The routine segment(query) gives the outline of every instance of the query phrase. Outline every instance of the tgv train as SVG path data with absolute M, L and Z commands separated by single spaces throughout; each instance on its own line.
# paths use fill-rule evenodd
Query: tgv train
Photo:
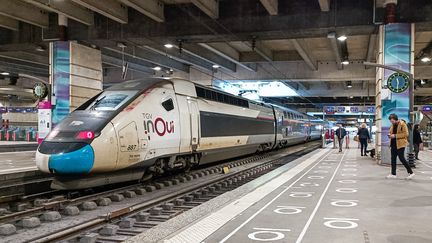
M 326 122 L 290 109 L 252 101 L 182 79 L 151 78 L 124 82 L 110 87 L 78 108 L 53 129 L 39 147 L 36 156 L 36 164 L 40 171 L 55 174 L 55 179 L 50 187 L 57 189 L 79 189 L 127 181 L 144 179 L 169 171 L 186 170 L 194 166 L 218 161 L 317 139 L 321 137 Z

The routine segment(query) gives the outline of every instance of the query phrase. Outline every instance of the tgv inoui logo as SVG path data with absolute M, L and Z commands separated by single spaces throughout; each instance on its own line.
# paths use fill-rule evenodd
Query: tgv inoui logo
M 143 113 L 144 120 L 143 123 L 145 131 L 146 131 L 150 133 L 155 133 L 159 135 L 159 136 L 163 136 L 167 134 L 174 133 L 174 121 L 170 121 L 170 122 L 166 121 L 161 117 L 156 117 L 153 121 L 153 115 L 149 113 Z

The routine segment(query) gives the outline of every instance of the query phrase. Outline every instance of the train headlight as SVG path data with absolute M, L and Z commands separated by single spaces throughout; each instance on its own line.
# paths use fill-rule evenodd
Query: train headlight
M 76 137 L 76 139 L 85 140 L 91 140 L 95 138 L 95 133 L 92 131 L 81 131 L 81 133 L 80 131 Z

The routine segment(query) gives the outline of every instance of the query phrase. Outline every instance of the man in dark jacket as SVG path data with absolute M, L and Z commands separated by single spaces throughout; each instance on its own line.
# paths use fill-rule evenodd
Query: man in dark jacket
M 346 136 L 346 131 L 343 127 L 342 124 L 338 124 L 338 127 L 340 127 L 336 130 L 335 134 L 337 138 L 339 146 L 339 152 L 342 152 L 343 141 L 345 136 Z
M 412 170 L 405 158 L 405 149 L 408 144 L 408 139 L 409 133 L 408 128 L 406 124 L 403 120 L 399 120 L 397 114 L 390 114 L 389 119 L 392 125 L 389 130 L 390 145 L 391 151 L 391 174 L 386 177 L 389 179 L 393 179 L 397 178 L 396 175 L 396 162 L 397 156 L 405 167 L 408 173 L 408 180 L 412 179 L 415 175 Z
M 420 145 L 423 143 L 421 137 L 419 129 L 419 124 L 415 124 L 414 126 L 413 137 L 413 143 L 414 147 L 415 155 L 416 160 L 419 160 L 418 156 L 420 149 Z
M 361 145 L 361 156 L 367 156 L 367 154 L 366 154 L 368 142 L 370 141 L 370 135 L 368 130 L 367 127 L 366 123 L 363 123 L 358 131 L 357 136 L 358 134 L 359 141 Z

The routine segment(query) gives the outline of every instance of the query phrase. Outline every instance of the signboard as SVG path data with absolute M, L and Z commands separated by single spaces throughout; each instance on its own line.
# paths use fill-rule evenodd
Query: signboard
M 41 143 L 51 130 L 52 125 L 51 116 L 52 118 L 51 105 L 49 101 L 44 101 L 39 103 L 38 116 L 38 143 Z
M 351 106 L 350 108 L 350 112 L 352 113 L 356 113 L 359 112 L 359 107 L 355 106 Z
M 323 111 L 327 114 L 338 114 L 365 113 L 373 115 L 375 114 L 375 106 L 324 106 Z

